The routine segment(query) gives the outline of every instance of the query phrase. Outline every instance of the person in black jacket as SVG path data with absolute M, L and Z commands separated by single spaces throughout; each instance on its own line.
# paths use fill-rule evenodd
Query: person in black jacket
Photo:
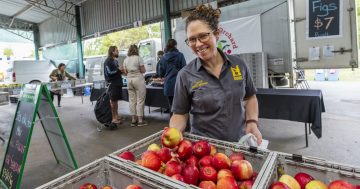
M 122 74 L 121 68 L 116 58 L 118 58 L 119 52 L 118 48 L 115 46 L 110 46 L 108 52 L 108 56 L 104 63 L 104 73 L 105 79 L 109 84 L 110 82 L 109 88 L 110 100 L 112 115 L 112 123 L 119 124 L 121 123 L 120 119 L 118 115 L 118 100 L 122 100 L 122 85 L 123 87 L 121 72 Z
M 164 95 L 168 97 L 169 104 L 170 110 L 170 117 L 172 116 L 171 109 L 173 101 L 175 84 L 176 82 L 176 78 L 178 73 L 186 64 L 186 62 L 184 56 L 181 52 L 178 51 L 177 46 L 177 41 L 174 39 L 169 39 L 166 47 L 164 56 L 160 59 L 160 76 L 165 78 L 164 85 Z

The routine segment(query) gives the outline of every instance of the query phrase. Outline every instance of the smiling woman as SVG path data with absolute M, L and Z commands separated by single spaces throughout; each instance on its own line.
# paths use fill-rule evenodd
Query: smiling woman
M 211 6 L 201 5 L 194 10 L 186 20 L 186 43 L 197 57 L 181 70 L 178 75 L 176 82 L 173 105 L 172 110 L 174 114 L 170 121 L 170 127 L 175 127 L 182 131 L 185 129 L 188 118 L 190 113 L 190 118 L 191 133 L 199 135 L 227 141 L 236 142 L 247 133 L 251 133 L 256 136 L 258 145 L 262 142 L 262 136 L 257 126 L 258 114 L 258 105 L 256 97 L 256 89 L 251 78 L 249 70 L 243 60 L 236 56 L 227 55 L 217 48 L 217 43 L 220 33 L 218 27 L 220 15 L 221 13 L 219 9 L 213 9 Z

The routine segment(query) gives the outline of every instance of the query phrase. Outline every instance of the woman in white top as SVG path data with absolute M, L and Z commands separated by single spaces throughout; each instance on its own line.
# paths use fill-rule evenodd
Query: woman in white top
M 136 45 L 131 45 L 128 51 L 127 57 L 124 61 L 124 70 L 127 77 L 128 84 L 129 104 L 130 111 L 132 118 L 131 126 L 143 126 L 148 125 L 144 122 L 143 117 L 144 111 L 144 107 L 146 92 L 145 80 L 143 74 L 145 70 L 143 59 L 139 56 L 139 52 Z

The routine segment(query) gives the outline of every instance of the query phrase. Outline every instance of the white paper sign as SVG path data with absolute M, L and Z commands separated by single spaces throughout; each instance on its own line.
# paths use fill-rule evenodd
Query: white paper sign
M 313 61 L 320 60 L 320 47 L 313 47 L 309 48 L 309 61 Z
M 327 46 L 323 46 L 323 57 L 327 59 L 333 59 L 334 57 L 334 51 L 333 53 L 334 49 L 334 46 L 332 45 L 325 45 Z

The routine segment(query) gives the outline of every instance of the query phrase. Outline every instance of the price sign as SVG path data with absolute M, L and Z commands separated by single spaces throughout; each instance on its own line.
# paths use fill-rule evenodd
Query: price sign
M 336 37 L 340 37 L 342 33 L 341 27 L 342 17 L 342 0 L 307 0 L 307 13 L 308 11 L 307 18 L 307 39 L 329 38 Z

